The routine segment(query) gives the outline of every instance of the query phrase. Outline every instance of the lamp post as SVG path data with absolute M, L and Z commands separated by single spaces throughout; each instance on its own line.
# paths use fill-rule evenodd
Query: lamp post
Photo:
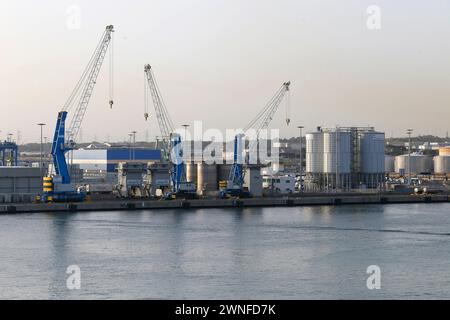
M 303 190 L 303 170 L 302 153 L 302 128 L 303 130 L 304 126 L 298 126 L 297 128 L 299 129 L 300 135 L 300 148 L 299 157 L 300 177 L 300 186 L 299 191 L 302 192 Z
M 131 160 L 132 156 L 132 135 L 134 135 L 130 132 L 129 134 L 128 132 L 129 140 L 128 138 L 129 154 L 129 160 Z
M 42 171 L 43 161 L 43 126 L 47 125 L 44 123 L 39 123 L 36 125 L 40 126 L 40 166 L 39 164 L 40 169 L 41 177 L 43 172 L 43 169 Z
M 136 135 L 137 131 L 132 131 L 131 134 L 132 132 L 133 140 L 133 160 L 135 160 L 135 153 L 136 139 Z
M 183 126 L 185 130 L 184 131 L 185 135 L 184 140 L 187 141 L 187 128 L 191 125 L 185 124 L 181 125 Z
M 183 141 L 186 146 L 186 150 L 187 148 L 187 130 L 190 125 L 186 124 L 181 125 L 184 127 L 184 141 Z M 186 156 L 184 152 L 184 147 L 183 149 L 183 157 L 185 157 Z M 184 158 L 185 160 L 188 158 Z
M 408 141 L 408 185 L 412 184 L 411 183 L 411 135 L 413 131 L 413 129 L 407 129 Z

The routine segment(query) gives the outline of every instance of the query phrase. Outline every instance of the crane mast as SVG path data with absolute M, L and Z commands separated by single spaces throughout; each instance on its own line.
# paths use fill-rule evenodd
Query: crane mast
M 109 45 L 112 39 L 113 26 L 109 24 L 106 28 L 90 60 L 77 84 L 58 115 L 51 151 L 56 175 L 59 184 L 65 185 L 65 187 L 60 187 L 61 191 L 58 195 L 62 200 L 72 200 L 78 197 L 74 193 L 70 186 L 71 180 L 65 155 L 69 151 L 74 149 L 75 145 L 75 140 L 79 132 L 88 105 Z M 65 124 L 68 113 L 75 106 L 76 106 L 72 120 L 67 130 Z M 51 198 L 57 197 L 56 190 Z M 111 99 L 109 103 L 111 107 L 113 103 Z
M 77 108 L 76 108 L 69 127 L 67 131 L 67 143 L 75 143 L 78 134 L 85 114 L 102 65 L 106 55 L 108 47 L 112 39 L 112 34 L 114 30 L 112 25 L 107 26 L 95 51 L 85 70 L 79 83 L 75 88 L 65 105 L 62 111 L 67 111 L 70 107 L 72 101 L 71 97 L 75 97 L 77 95 L 75 91 L 82 89 Z M 113 103 L 111 99 L 109 103 L 111 107 Z
M 184 197 L 194 197 L 196 188 L 194 183 L 186 181 L 183 158 L 183 151 L 181 137 L 178 133 L 175 133 L 174 126 L 166 106 L 150 65 L 146 64 L 144 67 L 145 79 L 147 84 L 145 86 L 145 111 L 144 116 L 147 121 L 149 115 L 148 110 L 147 87 L 151 94 L 157 120 L 162 137 L 163 151 L 163 160 L 166 161 L 170 160 L 171 164 L 170 169 L 171 191 L 163 196 L 167 199 L 172 199 L 183 194 Z
M 231 195 L 236 196 L 240 196 L 244 195 L 243 186 L 244 180 L 243 159 L 242 155 L 244 147 L 244 134 L 237 134 L 234 139 L 233 162 L 230 172 L 226 190 L 221 193 L 220 197 L 226 197 Z M 267 129 L 277 110 L 283 99 L 289 91 L 290 85 L 290 81 L 282 83 L 282 85 L 261 111 L 257 115 L 245 128 L 244 132 L 252 128 L 256 130 L 257 143 L 258 144 L 260 131 Z M 286 119 L 287 126 L 291 121 L 287 112 Z M 249 152 L 253 152 L 254 143 L 250 148 Z
M 145 76 L 149 91 L 150 91 L 155 111 L 156 116 L 162 137 L 163 147 L 166 157 L 169 153 L 170 139 L 171 135 L 174 131 L 174 126 L 167 109 L 158 86 L 151 67 L 148 63 L 144 68 Z M 145 113 L 144 115 L 147 120 L 148 114 L 147 97 L 146 100 Z
M 282 85 L 275 94 L 269 101 L 266 105 L 249 124 L 245 127 L 244 131 L 248 130 L 252 128 L 256 130 L 258 136 L 261 131 L 267 129 L 270 123 L 278 109 L 281 102 L 285 96 L 289 92 L 290 82 L 289 81 L 282 84 Z M 290 120 L 287 115 L 286 121 L 289 126 Z

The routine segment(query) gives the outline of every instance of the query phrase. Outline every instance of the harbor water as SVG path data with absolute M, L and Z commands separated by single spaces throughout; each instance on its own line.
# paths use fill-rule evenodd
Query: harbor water
M 14 214 L 0 215 L 0 298 L 7 299 L 325 299 L 450 299 L 450 203 L 433 203 L 426 204 L 353 205 L 269 208 L 163 210 L 98 212 Z M 373 265 L 379 267 L 381 278 L 380 289 L 369 289 L 367 268 Z M 67 284 L 69 265 L 80 269 L 80 288 L 71 290 Z

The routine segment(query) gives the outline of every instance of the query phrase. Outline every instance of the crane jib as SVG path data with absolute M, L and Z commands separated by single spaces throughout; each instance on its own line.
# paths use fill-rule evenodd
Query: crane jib
M 65 154 L 74 148 L 74 143 L 79 131 L 94 88 L 111 39 L 111 34 L 114 30 L 112 25 L 106 26 L 106 28 L 93 54 L 80 79 L 77 83 L 75 87 L 64 106 L 63 111 L 59 111 L 51 151 L 56 175 L 61 177 L 61 184 L 70 184 L 71 180 Z M 69 128 L 65 131 L 65 123 L 70 107 L 74 105 L 76 97 L 80 97 L 72 119 Z

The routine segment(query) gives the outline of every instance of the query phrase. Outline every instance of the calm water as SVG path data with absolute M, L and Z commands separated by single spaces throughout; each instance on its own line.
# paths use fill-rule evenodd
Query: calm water
M 412 204 L 407 205 L 232 209 L 219 209 L 176 211 L 98 212 L 63 214 L 32 214 L 0 215 L 0 298 L 52 299 L 57 298 L 141 299 L 174 298 L 206 299 L 210 298 L 237 299 L 365 298 L 450 299 L 450 204 Z M 368 290 L 366 286 L 366 267 L 374 264 L 382 268 L 381 290 Z M 66 288 L 66 267 L 75 264 L 81 268 L 81 289 L 71 291 Z

